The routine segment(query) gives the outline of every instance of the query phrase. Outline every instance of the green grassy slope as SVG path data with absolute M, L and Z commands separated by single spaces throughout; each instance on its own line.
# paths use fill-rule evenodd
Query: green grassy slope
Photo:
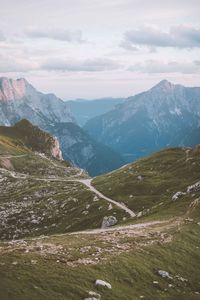
M 195 300 L 199 299 L 200 291 L 200 272 L 198 266 L 200 257 L 199 242 L 200 226 L 194 223 L 181 225 L 165 226 L 149 230 L 150 240 L 148 244 L 148 230 L 143 230 L 139 236 L 119 234 L 121 247 L 130 244 L 129 250 L 120 252 L 115 243 L 116 236 L 109 235 L 109 241 L 107 236 L 64 236 L 23 242 L 13 245 L 1 244 L 0 269 L 0 298 L 6 300 L 41 300 L 67 299 L 72 300 L 85 299 L 90 291 L 94 291 L 102 296 L 102 300 L 115 300 L 146 299 Z M 95 287 L 95 279 L 104 279 L 112 285 L 112 290 Z M 172 279 L 163 278 L 158 274 L 158 270 L 168 271 Z M 162 235 L 167 239 L 173 238 L 171 242 L 163 241 Z
M 0 240 L 0 300 L 83 300 L 89 297 L 89 290 L 101 294 L 101 300 L 135 300 L 139 299 L 158 300 L 198 300 L 200 296 L 200 272 L 198 266 L 200 259 L 200 189 L 186 194 L 172 202 L 172 196 L 178 191 L 186 191 L 187 187 L 199 181 L 200 161 L 200 149 L 167 149 L 106 175 L 94 178 L 93 184 L 106 195 L 125 204 L 137 212 L 141 212 L 140 217 L 124 220 L 127 215 L 115 206 L 109 207 L 109 203 L 97 196 L 75 179 L 80 178 L 87 178 L 87 174 L 58 160 L 36 154 L 24 145 L 15 145 L 15 137 L 0 136 Z M 127 226 L 113 227 L 106 231 L 99 230 L 104 215 L 113 215 L 117 217 L 118 223 Z M 101 288 L 94 285 L 97 278 L 104 280 L 112 284 L 112 289 Z M 169 272 L 170 278 L 160 276 L 158 270 Z M 77 233 L 86 229 L 96 229 L 96 231 Z M 13 178 L 20 175 L 24 178 Z
M 96 177 L 92 183 L 96 188 L 108 196 L 116 200 L 124 202 L 129 208 L 133 209 L 136 213 L 141 212 L 147 215 L 153 214 L 152 219 L 157 215 L 159 217 L 181 214 L 188 202 L 188 194 L 184 195 L 179 201 L 172 201 L 172 198 L 175 193 L 179 191 L 186 192 L 188 186 L 191 185 L 200 180 L 200 151 L 199 147 L 193 148 L 195 149 L 179 148 L 167 149 L 128 165 L 120 169 L 102 176 Z

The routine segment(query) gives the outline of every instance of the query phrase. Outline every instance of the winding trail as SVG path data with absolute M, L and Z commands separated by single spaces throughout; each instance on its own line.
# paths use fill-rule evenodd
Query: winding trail
M 89 188 L 90 190 L 100 197 L 113 204 L 117 206 L 123 210 L 127 213 L 132 217 L 135 217 L 136 215 L 133 211 L 128 208 L 124 203 L 120 203 L 106 196 L 99 191 L 91 184 L 92 180 L 93 179 L 81 179 L 77 180 L 77 181 L 83 184 Z
M 70 178 L 72 179 L 65 179 L 57 177 L 58 178 L 40 178 L 29 175 L 23 174 L 24 173 L 19 173 L 12 171 L 6 169 L 0 168 L 0 171 L 7 173 L 14 178 L 19 179 L 24 179 L 28 178 L 39 181 L 43 181 L 47 182 L 51 181 L 68 182 L 78 182 L 86 186 L 92 192 L 101 198 L 107 201 L 108 202 L 113 204 L 123 210 L 133 218 L 137 215 L 123 203 L 121 203 L 117 201 L 106 196 L 95 188 L 92 184 L 92 179 L 79 179 L 75 177 L 77 177 L 82 175 L 84 171 L 81 169 L 79 173 L 74 176 L 75 178 L 76 179 Z M 50 162 L 56 167 L 59 168 L 65 168 L 67 167 L 57 165 L 52 161 L 45 156 L 41 154 L 42 155 L 38 154 L 40 156 L 47 159 Z M 5 158 L 20 157 L 25 156 L 27 155 L 19 155 L 14 156 L 10 155 Z

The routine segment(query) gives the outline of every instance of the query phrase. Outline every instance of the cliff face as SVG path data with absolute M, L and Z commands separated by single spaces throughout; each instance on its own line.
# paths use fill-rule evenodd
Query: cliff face
M 62 153 L 61 148 L 60 150 L 60 145 L 58 139 L 55 137 L 53 137 L 52 145 L 51 150 L 51 155 L 56 158 L 60 160 L 63 160 Z
M 28 82 L 24 79 L 19 79 L 15 80 L 11 79 L 8 79 L 4 77 L 0 79 L 0 101 L 7 102 L 22 98 L 26 95 L 28 87 Z M 33 89 L 31 86 L 29 87 Z
M 62 151 L 61 153 L 59 142 L 57 138 L 42 130 L 38 127 L 33 125 L 28 121 L 24 119 L 12 126 L 13 127 L 0 126 L 0 135 L 6 136 L 11 138 L 16 141 L 16 143 L 26 147 L 33 151 L 39 152 L 44 154 L 48 156 L 52 156 L 58 159 L 62 160 Z
M 12 125 L 22 119 L 28 119 L 32 124 L 37 125 L 44 129 L 50 124 L 57 122 L 74 122 L 74 119 L 70 112 L 69 106 L 63 101 L 57 97 L 53 94 L 45 94 L 38 91 L 30 84 L 24 79 L 19 79 L 15 80 L 3 77 L 0 80 L 0 125 Z

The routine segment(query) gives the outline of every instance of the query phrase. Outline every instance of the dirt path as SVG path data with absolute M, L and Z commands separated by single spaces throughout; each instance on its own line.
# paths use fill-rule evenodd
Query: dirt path
M 156 225 L 161 225 L 165 223 L 169 223 L 169 220 L 165 221 L 154 221 L 143 223 L 128 225 L 116 226 L 104 229 L 98 229 L 88 230 L 80 231 L 69 233 L 68 233 L 69 235 L 84 234 L 99 234 L 107 232 L 121 231 L 134 230 L 146 228 L 146 227 L 150 227 Z
M 78 172 L 75 176 L 74 175 L 75 179 L 71 179 L 55 178 L 40 178 L 20 173 L 15 173 L 17 172 L 5 170 L 5 172 L 8 172 L 13 178 L 20 179 L 30 178 L 34 180 L 49 182 L 50 181 L 70 182 L 78 182 L 84 185 L 89 188 L 90 191 L 94 193 L 101 198 L 115 205 L 126 212 L 127 213 L 132 217 L 136 217 L 136 214 L 123 203 L 121 203 L 110 198 L 106 196 L 95 188 L 91 183 L 93 179 L 79 179 L 75 177 L 77 177 L 82 175 L 84 171 L 81 168 L 79 174 Z M 46 159 L 56 167 L 59 168 L 65 168 L 67 167 L 61 166 L 59 166 L 44 155 L 42 154 L 37 154 L 42 157 Z M 10 155 L 5 158 L 20 157 L 25 156 L 27 155 L 18 155 L 14 156 Z M 5 169 L 0 169 L 2 171 Z
M 21 173 L 19 173 L 1 168 L 0 167 L 0 171 L 5 172 L 3 173 L 8 174 L 12 177 L 16 179 L 28 179 L 28 178 L 33 180 L 40 181 L 51 182 L 49 181 L 56 182 L 54 181 L 65 182 L 78 182 L 84 185 L 90 189 L 90 191 L 94 193 L 101 198 L 117 206 L 121 209 L 123 210 L 127 213 L 132 217 L 135 217 L 136 215 L 133 211 L 128 208 L 124 203 L 120 203 L 106 196 L 95 188 L 91 183 L 92 179 L 74 179 L 52 178 L 41 178 L 35 177 Z
M 86 186 L 93 192 L 100 197 L 113 204 L 117 206 L 123 210 L 127 213 L 132 217 L 135 217 L 136 215 L 133 211 L 128 208 L 124 203 L 120 203 L 106 196 L 99 191 L 91 184 L 92 180 L 93 179 L 81 179 L 76 181 L 80 182 Z

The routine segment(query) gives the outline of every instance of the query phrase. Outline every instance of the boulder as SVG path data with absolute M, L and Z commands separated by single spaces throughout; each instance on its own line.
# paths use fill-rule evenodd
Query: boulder
M 114 216 L 105 216 L 103 219 L 101 227 L 101 228 L 105 229 L 103 228 L 107 228 L 116 224 L 117 222 L 117 218 Z
M 95 283 L 96 286 L 106 287 L 104 288 L 112 289 L 112 288 L 111 284 L 105 281 L 98 279 L 97 279 Z
M 173 279 L 172 278 L 172 277 L 167 271 L 159 270 L 158 269 L 158 274 L 163 278 Z
M 186 194 L 186 193 L 179 191 L 175 193 L 172 198 L 172 201 L 176 201 L 177 200 Z

